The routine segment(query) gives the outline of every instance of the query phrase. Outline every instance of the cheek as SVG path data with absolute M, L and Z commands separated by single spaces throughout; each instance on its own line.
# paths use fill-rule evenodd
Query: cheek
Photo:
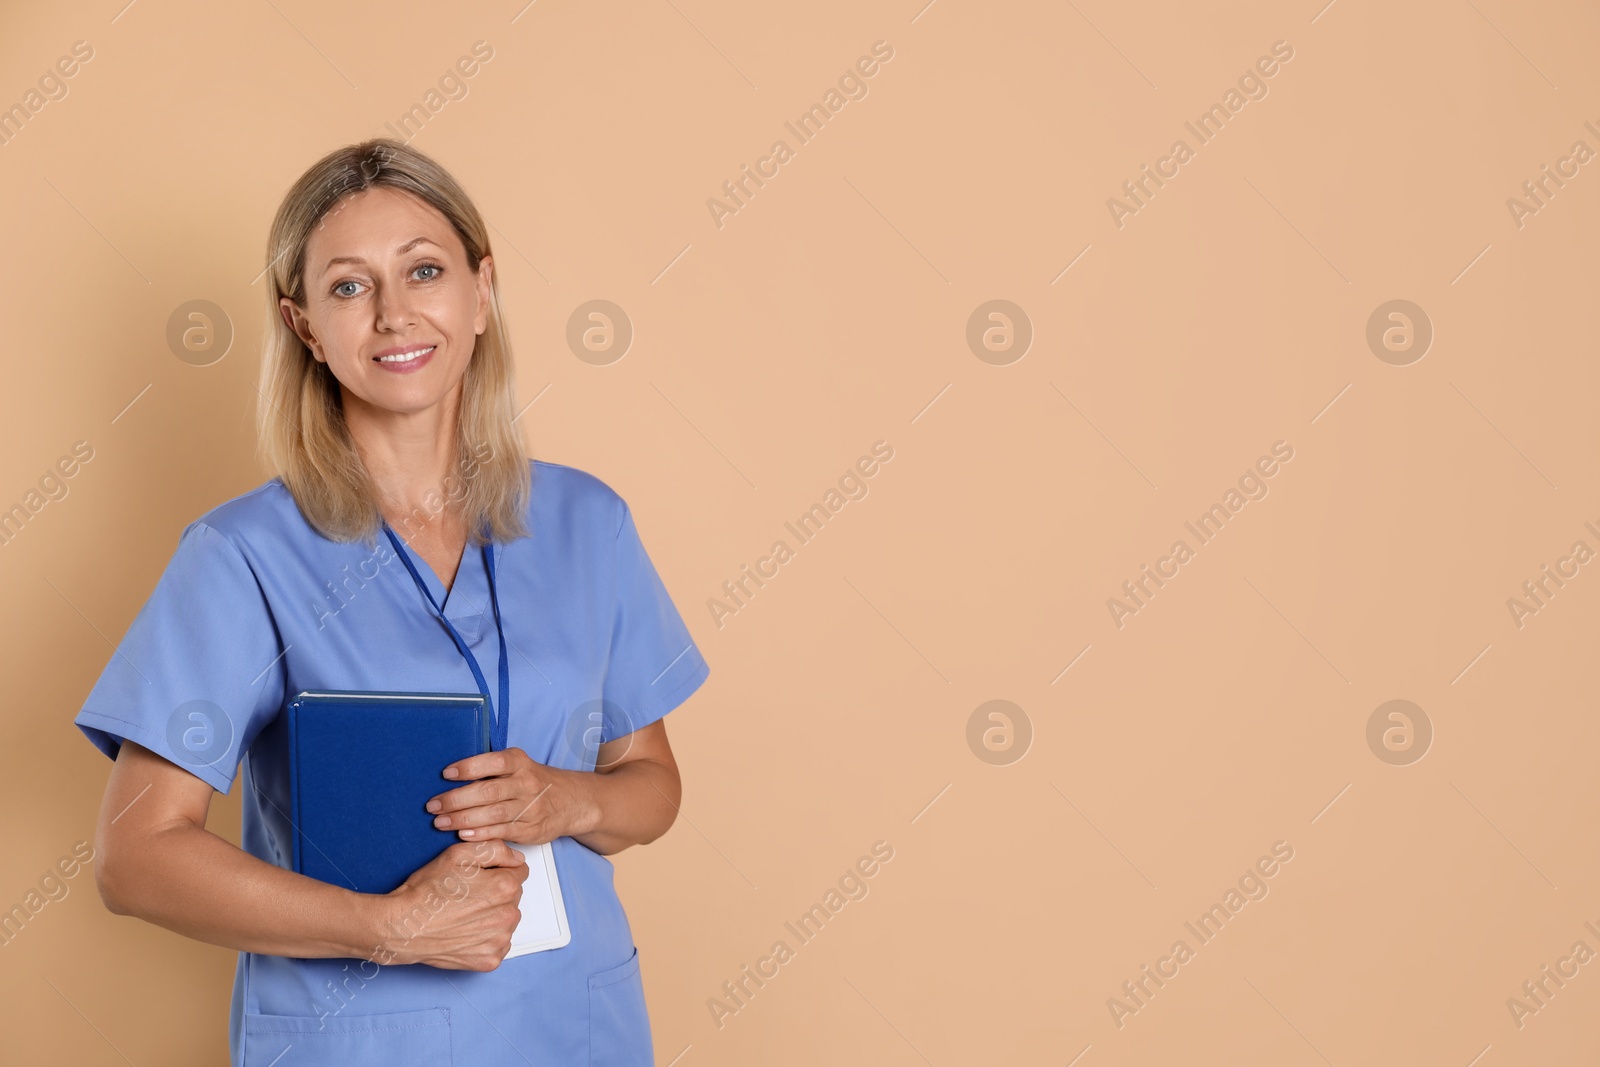
M 352 305 L 329 307 L 312 321 L 313 333 L 320 339 L 324 356 L 333 368 L 353 366 L 362 361 L 361 350 L 368 344 L 372 330 L 370 316 L 364 316 Z
M 436 329 L 447 337 L 458 354 L 471 354 L 476 340 L 477 295 L 474 287 L 453 288 L 447 293 L 440 293 L 435 300 L 430 301 L 430 318 Z

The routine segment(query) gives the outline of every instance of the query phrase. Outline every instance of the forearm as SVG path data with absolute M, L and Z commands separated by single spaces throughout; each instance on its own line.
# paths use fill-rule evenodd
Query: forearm
M 664 834 L 676 818 L 681 797 L 681 782 L 676 768 L 651 759 L 634 759 L 605 772 L 578 772 L 582 795 L 579 831 L 569 836 L 601 855 L 610 855 L 636 844 L 647 844 Z
M 113 912 L 135 916 L 191 938 L 233 949 L 272 955 L 306 958 L 337 957 L 372 958 L 379 939 L 377 897 L 360 894 L 266 863 L 200 826 L 188 823 L 131 835 L 101 835 L 101 853 L 97 868 L 102 896 Z

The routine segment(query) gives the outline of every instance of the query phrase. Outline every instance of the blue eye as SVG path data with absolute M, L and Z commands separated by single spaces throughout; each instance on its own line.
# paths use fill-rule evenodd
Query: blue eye
M 349 299 L 359 295 L 358 291 L 348 291 L 352 288 L 358 290 L 362 288 L 361 284 L 352 280 L 336 283 L 330 290 L 337 297 Z M 416 280 L 427 282 L 436 280 L 442 275 L 444 268 L 436 263 L 424 262 L 413 268 L 412 274 L 416 275 L 419 271 L 432 271 L 431 275 L 419 278 Z

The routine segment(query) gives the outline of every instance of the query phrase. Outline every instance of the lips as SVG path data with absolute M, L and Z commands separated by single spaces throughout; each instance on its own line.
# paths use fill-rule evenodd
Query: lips
M 373 357 L 373 361 L 381 368 L 392 373 L 412 373 L 420 370 L 428 363 L 436 349 L 434 345 L 416 344 L 391 348 Z
M 390 364 L 410 362 L 415 359 L 425 356 L 433 351 L 436 346 L 428 345 L 412 345 L 386 350 L 373 358 L 377 361 Z

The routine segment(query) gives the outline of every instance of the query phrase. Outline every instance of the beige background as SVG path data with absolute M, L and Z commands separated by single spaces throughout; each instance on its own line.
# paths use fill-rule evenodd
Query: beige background
M 93 825 L 108 767 L 70 722 L 193 517 L 262 481 L 251 438 L 265 230 L 284 189 L 324 151 L 384 131 L 481 39 L 495 54 L 413 139 L 461 178 L 494 226 L 531 451 L 596 473 L 624 494 L 713 676 L 668 722 L 686 785 L 683 815 L 666 838 L 616 857 L 663 1064 L 1544 1064 L 1590 1062 L 1600 1049 L 1600 963 L 1591 962 L 1519 1028 L 1506 1002 L 1600 926 L 1593 672 L 1600 566 L 1590 562 L 1519 629 L 1506 602 L 1580 540 L 1600 551 L 1593 294 L 1600 163 L 1589 163 L 1519 229 L 1506 202 L 1581 139 L 1600 152 L 1600 16 L 1587 4 L 1460 0 L 1191 4 L 730 3 L 359 5 L 113 1 L 81 6 L 7 4 L 0 28 L 0 103 L 16 102 L 79 39 L 95 54 L 0 152 L 6 383 L 0 421 L 0 508 L 16 504 L 79 439 L 95 456 L 0 552 L 7 723 L 0 905 L 17 904 Z M 85 870 L 0 953 L 0 1061 L 222 1063 L 234 955 L 104 911 Z M 880 439 L 895 457 L 741 612 L 716 625 L 707 604 Z M 1120 630 L 1105 605 L 1280 439 L 1295 457 Z M 801 914 L 880 839 L 895 858 L 720 1029 L 706 1005 Z M 566 347 L 567 317 L 592 298 L 624 307 L 637 335 L 621 361 L 594 367 Z M 195 298 L 222 306 L 238 334 L 224 359 L 194 367 L 167 348 L 168 315 Z M 1423 359 L 1396 367 L 1368 349 L 1368 317 L 1396 298 L 1419 304 L 1436 333 Z M 1415 701 L 1435 730 L 1425 759 L 1395 766 L 1368 748 L 1367 720 L 1389 699 Z M 967 347 L 967 318 L 993 298 L 1020 305 L 1035 333 L 1023 358 L 996 367 Z M 994 766 L 968 746 L 974 709 L 999 698 L 1019 705 L 1033 732 L 1024 759 Z M 784 130 L 880 39 L 895 53 L 809 145 Z M 1295 53 L 1209 145 L 1184 130 L 1279 40 Z M 1295 853 L 1209 945 L 1184 930 L 1280 840 Z M 795 157 L 719 230 L 705 202 L 782 137 Z M 1196 155 L 1120 229 L 1105 202 L 1181 137 Z M 1196 955 L 1120 1028 L 1106 1002 L 1182 937 Z M 213 824 L 237 834 L 235 796 L 218 798 Z

